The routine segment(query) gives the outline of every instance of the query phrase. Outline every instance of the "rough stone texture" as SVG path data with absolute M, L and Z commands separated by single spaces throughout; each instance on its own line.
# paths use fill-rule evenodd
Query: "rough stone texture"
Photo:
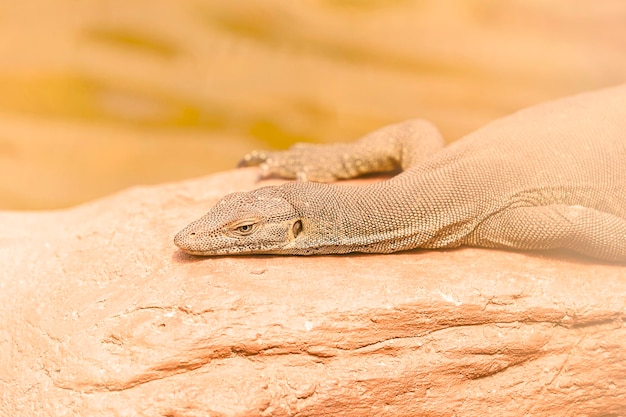
M 244 257 L 198 258 L 182 254 L 172 243 L 173 234 L 192 219 L 200 216 L 224 193 L 254 187 L 255 170 L 249 169 L 168 185 L 134 189 L 68 210 L 32 213 L 0 212 L 0 416 L 135 416 L 320 416 L 324 415 L 501 416 L 613 416 L 626 415 L 626 267 L 558 254 L 522 253 L 465 248 L 451 251 L 415 251 L 397 254 L 308 257 Z

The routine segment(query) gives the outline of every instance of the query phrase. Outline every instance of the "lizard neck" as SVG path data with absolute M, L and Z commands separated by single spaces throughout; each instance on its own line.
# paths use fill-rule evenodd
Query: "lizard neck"
M 455 196 L 447 196 L 424 185 L 416 184 L 415 176 L 411 178 L 411 184 L 403 184 L 402 174 L 390 180 L 363 186 L 355 186 L 317 183 L 288 183 L 281 187 L 286 200 L 290 202 L 301 218 L 303 226 L 302 235 L 293 243 L 292 253 L 329 253 L 370 252 L 385 253 L 421 247 L 430 248 L 459 246 L 475 226 L 476 216 L 472 217 L 472 211 L 465 213 L 452 203 L 458 201 L 467 201 Z

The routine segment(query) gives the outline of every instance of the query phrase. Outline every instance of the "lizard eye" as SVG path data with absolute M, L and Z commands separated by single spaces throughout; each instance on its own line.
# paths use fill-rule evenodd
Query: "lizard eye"
M 244 234 L 252 230 L 252 225 L 242 225 L 237 228 L 238 231 L 244 233 Z
M 245 222 L 247 223 L 242 223 L 233 225 L 231 231 L 231 233 L 235 236 L 246 236 L 252 234 L 256 229 L 256 223 Z

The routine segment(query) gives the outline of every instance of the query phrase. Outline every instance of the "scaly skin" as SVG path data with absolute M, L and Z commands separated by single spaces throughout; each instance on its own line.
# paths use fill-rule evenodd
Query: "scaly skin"
M 356 252 L 386 253 L 416 248 L 438 248 L 468 245 L 529 250 L 563 248 L 601 259 L 626 262 L 626 89 L 626 85 L 535 106 L 494 122 L 446 147 L 436 129 L 428 122 L 416 120 L 385 127 L 351 144 L 321 145 L 298 145 L 284 152 L 252 152 L 243 158 L 241 165 L 260 165 L 262 174 L 325 182 L 401 168 L 405 171 L 388 180 L 364 186 L 298 182 L 227 195 L 202 218 L 192 223 L 176 235 L 175 242 L 184 252 L 199 255 L 226 255 L 260 253 L 305 255 Z

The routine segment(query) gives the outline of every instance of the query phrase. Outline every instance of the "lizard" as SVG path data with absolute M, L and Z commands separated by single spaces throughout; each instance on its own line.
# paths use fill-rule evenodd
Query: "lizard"
M 434 125 L 419 118 L 381 128 L 352 143 L 320 144 L 297 144 L 285 151 L 253 151 L 245 155 L 239 166 L 260 166 L 261 177 L 276 176 L 300 180 L 226 195 L 206 214 L 176 234 L 174 242 L 182 251 L 196 255 L 278 254 L 307 255 L 357 252 L 388 253 L 418 248 L 451 248 L 463 245 L 520 250 L 562 249 L 606 261 L 626 262 L 626 89 L 625 85 L 580 94 L 533 106 L 496 120 L 447 145 Z M 363 185 L 351 185 L 332 182 L 372 173 L 402 170 L 388 179 Z

